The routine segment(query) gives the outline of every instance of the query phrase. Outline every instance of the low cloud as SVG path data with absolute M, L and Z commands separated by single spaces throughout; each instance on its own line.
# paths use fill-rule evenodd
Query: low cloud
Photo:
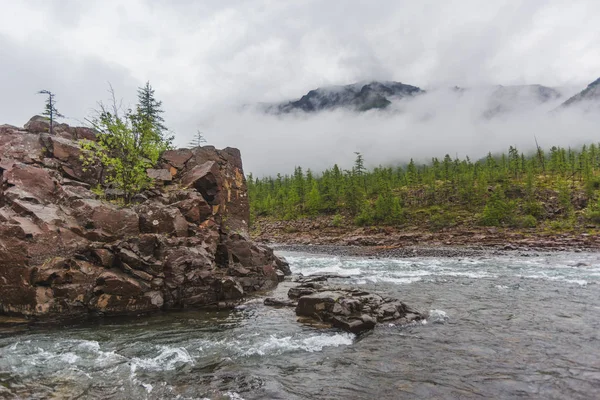
M 218 146 L 234 146 L 241 149 L 246 171 L 259 176 L 293 172 L 294 165 L 320 172 L 336 163 L 341 167 L 350 168 L 355 158 L 354 152 L 362 152 L 368 166 L 393 165 L 408 162 L 411 158 L 418 162 L 428 162 L 433 157 L 442 157 L 446 154 L 462 157 L 468 156 L 473 160 L 483 157 L 489 152 L 505 151 L 509 146 L 517 146 L 522 152 L 535 150 L 535 137 L 545 149 L 553 145 L 574 146 L 599 140 L 597 128 L 600 118 L 597 114 L 580 112 L 577 108 L 551 113 L 566 97 L 545 103 L 518 101 L 515 109 L 487 118 L 485 114 L 490 105 L 490 94 L 493 88 L 473 90 L 460 94 L 450 90 L 437 90 L 410 100 L 394 103 L 389 110 L 358 113 L 340 109 L 316 114 L 299 113 L 279 115 L 270 115 L 256 109 L 247 109 L 243 111 L 224 110 L 201 123 L 208 140 Z

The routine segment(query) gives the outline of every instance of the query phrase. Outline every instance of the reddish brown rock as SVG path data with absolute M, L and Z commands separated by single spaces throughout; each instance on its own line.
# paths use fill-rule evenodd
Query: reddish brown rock
M 47 134 L 47 121 L 34 117 L 27 125 L 28 131 L 5 125 L 0 126 L 0 313 L 33 317 L 70 317 L 91 314 L 109 315 L 150 312 L 169 308 L 231 305 L 252 292 L 276 286 L 283 273 L 290 273 L 287 264 L 266 247 L 254 245 L 247 237 L 248 205 L 240 155 L 235 149 L 217 150 L 211 147 L 166 152 L 161 163 L 169 168 L 148 171 L 158 180 L 172 181 L 169 186 L 157 187 L 140 194 L 140 204 L 125 207 L 117 205 L 120 192 L 105 187 L 105 193 L 112 190 L 114 202 L 100 200 L 91 188 L 102 182 L 102 172 L 93 166 L 84 166 L 81 157 L 82 151 L 77 139 L 95 140 L 95 132 L 86 128 L 72 128 L 65 124 L 56 124 L 54 135 Z
M 171 166 L 179 170 L 183 169 L 186 163 L 193 155 L 192 151 L 188 149 L 179 149 L 177 150 L 168 150 L 162 155 L 162 159 Z
M 36 162 L 41 162 L 44 157 L 45 150 L 41 143 L 39 135 L 26 132 L 7 125 L 2 125 L 0 132 L 0 159 L 5 164 L 11 160 L 30 164 Z
M 12 188 L 5 190 L 5 194 L 11 189 L 15 192 L 22 191 L 16 195 L 18 198 L 27 196 L 23 193 L 29 193 L 35 198 L 37 202 L 46 203 L 51 202 L 57 192 L 57 183 L 46 170 L 33 166 L 25 164 L 16 163 L 3 173 L 3 180 Z
M 169 169 L 147 169 L 147 174 L 149 178 L 159 181 L 168 182 L 172 181 L 172 177 L 171 173 Z
M 212 207 L 208 204 L 200 194 L 196 193 L 190 193 L 188 192 L 183 200 L 173 203 L 172 206 L 177 207 L 188 222 L 196 224 L 200 224 L 212 215 L 213 211 Z
M 139 217 L 133 210 L 126 208 L 120 208 L 109 203 L 98 200 L 85 199 L 75 201 L 72 205 L 73 214 L 77 219 L 78 223 L 87 231 L 100 231 L 111 237 L 129 237 L 139 234 Z
M 27 131 L 34 133 L 46 133 L 50 132 L 50 120 L 47 118 L 42 116 L 36 115 L 27 122 L 24 127 Z
M 199 192 L 208 203 L 212 205 L 219 204 L 221 199 L 217 197 L 220 193 L 220 188 L 223 186 L 219 184 L 220 172 L 218 164 L 213 161 L 208 161 L 200 165 L 196 165 L 189 171 L 182 176 L 181 181 L 182 186 L 186 188 L 192 188 Z
M 75 130 L 74 131 L 74 135 L 76 139 L 81 140 L 97 141 L 97 136 L 96 132 L 92 129 L 85 127 L 76 127 L 71 129 Z
M 140 231 L 144 233 L 155 233 L 178 236 L 187 236 L 188 226 L 187 222 L 181 213 L 178 208 L 165 206 L 159 203 L 152 203 L 150 204 L 143 204 L 137 207 L 136 210 L 139 216 L 139 223 Z

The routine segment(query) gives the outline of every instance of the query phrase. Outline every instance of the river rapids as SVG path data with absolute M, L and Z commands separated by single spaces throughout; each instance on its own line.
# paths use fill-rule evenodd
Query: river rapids
M 286 251 L 277 252 L 288 260 L 294 274 L 337 274 L 345 277 L 329 281 L 335 285 L 350 285 L 400 299 L 418 310 L 429 312 L 427 320 L 405 326 L 385 324 L 360 337 L 334 329 L 321 329 L 297 323 L 293 309 L 265 307 L 262 298 L 254 298 L 233 311 L 182 311 L 139 317 L 101 319 L 92 323 L 55 327 L 40 326 L 0 331 L 0 399 L 24 398 L 135 399 L 431 399 L 480 399 L 484 398 L 521 399 L 596 399 L 600 392 L 600 253 L 527 253 L 461 258 L 371 258 Z M 285 282 L 267 296 L 284 298 L 292 283 Z

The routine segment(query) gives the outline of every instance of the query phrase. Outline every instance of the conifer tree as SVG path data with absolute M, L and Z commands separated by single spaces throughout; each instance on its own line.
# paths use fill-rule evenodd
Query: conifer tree
M 316 181 L 312 181 L 311 190 L 308 192 L 306 200 L 306 209 L 309 214 L 313 216 L 318 214 L 322 206 L 322 202 L 317 183 Z
M 197 130 L 197 131 L 192 140 L 189 144 L 189 146 L 194 147 L 198 147 L 202 146 L 203 143 L 206 143 L 206 140 L 203 134 L 200 130 Z
M 138 100 L 136 113 L 149 124 L 154 135 L 156 135 L 156 139 L 171 144 L 174 138 L 172 135 L 169 135 L 168 130 L 164 124 L 164 119 L 161 115 L 165 112 L 162 109 L 162 101 L 157 100 L 155 97 L 155 91 L 150 84 L 148 80 L 144 86 L 138 88 Z
M 117 104 L 112 86 L 110 92 L 112 96 L 112 106 L 107 108 L 102 102 L 96 116 L 90 123 L 99 133 L 96 142 L 88 141 L 83 141 L 82 146 L 87 155 L 82 155 L 85 165 L 91 165 L 98 161 L 102 164 L 106 171 L 106 183 L 111 184 L 123 191 L 123 196 L 126 203 L 130 201 L 133 195 L 147 187 L 151 181 L 147 175 L 147 169 L 155 166 L 162 152 L 169 148 L 169 143 L 156 134 L 155 128 L 138 107 L 136 112 L 129 110 L 122 112 Z
M 48 117 L 50 121 L 50 134 L 53 134 L 53 127 L 55 119 L 65 117 L 61 114 L 60 114 L 56 107 L 56 101 L 54 100 L 55 94 L 47 90 L 42 90 L 37 93 L 47 95 L 47 97 L 44 112 L 41 114 Z

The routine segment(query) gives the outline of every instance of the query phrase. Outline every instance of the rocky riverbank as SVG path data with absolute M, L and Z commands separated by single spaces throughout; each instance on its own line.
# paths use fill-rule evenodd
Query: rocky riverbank
M 275 256 L 270 248 L 251 242 L 248 233 L 249 208 L 240 152 L 233 148 L 218 150 L 210 146 L 166 151 L 156 169 L 148 170 L 148 175 L 154 179 L 154 188 L 134 196 L 134 204 L 124 206 L 110 199 L 119 199 L 119 191 L 103 187 L 103 168 L 84 166 L 82 158 L 81 140 L 95 140 L 97 134 L 91 129 L 60 124 L 54 127 L 54 135 L 49 135 L 49 123 L 43 117 L 34 117 L 22 128 L 0 125 L 0 315 L 19 316 L 30 318 L 67 318 L 92 315 L 138 314 L 161 310 L 207 306 L 226 307 L 238 302 L 251 293 L 272 288 L 290 271 L 285 261 Z
M 458 226 L 433 232 L 422 226 L 382 227 L 358 227 L 350 225 L 335 225 L 331 218 L 321 217 L 320 218 L 291 221 L 277 221 L 261 218 L 254 221 L 252 235 L 255 240 L 264 243 L 274 243 L 292 246 L 298 245 L 304 248 L 308 245 L 329 246 L 339 252 L 340 246 L 347 247 L 356 255 L 383 254 L 398 256 L 429 255 L 456 256 L 475 255 L 482 252 L 515 251 L 600 251 L 600 236 L 595 228 L 585 229 L 567 232 L 559 232 L 548 230 L 528 229 L 491 228 L 472 226 Z

